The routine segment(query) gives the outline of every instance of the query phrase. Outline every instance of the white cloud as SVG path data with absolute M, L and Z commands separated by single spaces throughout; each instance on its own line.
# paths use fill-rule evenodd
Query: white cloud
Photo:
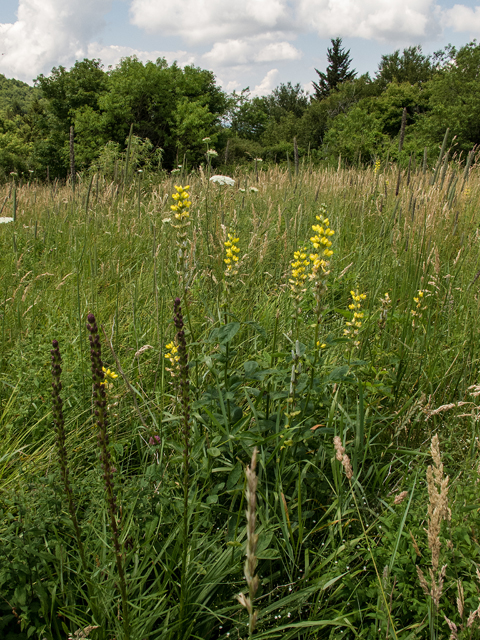
M 104 26 L 103 16 L 110 10 L 111 0 L 83 0 L 79 3 L 75 0 L 19 0 L 18 19 L 15 23 L 0 24 L 0 54 L 0 72 L 8 76 L 12 76 L 30 81 L 40 72 L 47 72 L 54 66 L 71 64 L 76 59 L 84 57 L 87 50 L 88 43 Z
M 245 40 L 235 39 L 237 40 L 228 40 L 224 42 L 219 42 L 215 43 L 211 50 L 202 56 L 204 60 L 213 65 L 218 66 L 234 66 L 248 64 L 250 44 Z
M 277 83 L 276 81 L 278 74 L 278 69 L 271 69 L 266 75 L 261 82 L 252 90 L 251 95 L 254 96 L 261 96 L 270 93 Z
M 277 33 L 266 33 L 259 36 L 235 39 L 231 39 L 215 43 L 211 50 L 203 55 L 203 59 L 209 64 L 218 67 L 227 66 L 236 67 L 249 64 L 256 62 L 268 62 L 299 59 L 303 54 L 290 43 L 286 41 L 272 41 L 279 37 Z
M 304 28 L 315 31 L 322 37 L 357 37 L 385 42 L 415 43 L 438 36 L 441 32 L 441 10 L 434 0 L 298 0 L 298 17 Z
M 182 67 L 186 65 L 191 65 L 195 63 L 195 55 L 182 50 L 174 51 L 144 51 L 125 46 L 111 45 L 102 45 L 98 43 L 91 43 L 88 47 L 88 58 L 100 58 L 102 62 L 106 67 L 110 65 L 114 66 L 123 58 L 131 56 L 136 56 L 141 62 L 155 61 L 159 58 L 165 58 L 170 65 L 175 61 Z
M 183 0 L 175 2 L 167 2 L 163 0 L 132 0 L 130 11 L 133 24 L 150 32 L 157 32 L 166 36 L 180 36 L 190 42 L 213 42 L 244 37 L 275 30 L 289 30 L 292 26 L 292 16 L 286 0 L 236 0 L 229 2 L 222 0 Z
M 285 60 L 294 60 L 302 58 L 302 52 L 297 49 L 291 44 L 285 41 L 268 44 L 262 48 L 255 57 L 255 61 L 260 62 L 267 62 Z
M 304 84 L 303 84 L 302 88 L 304 92 L 309 94 L 312 95 L 314 94 L 314 87 L 312 82 L 311 81 Z
M 444 16 L 445 25 L 451 27 L 458 32 L 466 32 L 472 34 L 480 34 L 480 5 L 473 8 L 457 4 L 445 11 Z
M 217 79 L 217 80 L 223 88 L 227 93 L 232 93 L 233 91 L 237 91 L 241 89 L 241 84 L 236 80 L 231 80 L 225 84 Z

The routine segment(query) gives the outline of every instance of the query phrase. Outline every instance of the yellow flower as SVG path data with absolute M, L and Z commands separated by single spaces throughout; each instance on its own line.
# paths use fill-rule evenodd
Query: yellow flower
M 358 334 L 362 326 L 362 319 L 365 313 L 361 311 L 361 302 L 366 299 L 366 293 L 359 294 L 358 291 L 350 291 L 353 302 L 348 306 L 349 310 L 353 312 L 351 316 L 351 321 L 346 321 L 345 326 L 349 328 L 344 329 L 343 333 L 345 337 L 355 338 Z M 358 340 L 356 340 L 352 343 L 356 346 L 360 344 Z
M 164 357 L 169 360 L 172 367 L 177 367 L 180 357 L 178 354 L 178 347 L 172 342 L 168 343 L 165 348 L 168 350 Z M 171 372 L 171 375 L 175 375 L 174 374 L 171 369 L 166 369 Z
M 427 305 L 421 306 L 425 302 L 424 298 L 425 290 L 418 290 L 417 295 L 412 298 L 415 304 L 415 309 L 411 309 L 411 315 L 416 316 L 421 319 L 423 312 L 427 309 Z
M 109 369 L 106 369 L 103 365 L 102 369 L 105 378 L 110 378 L 114 380 L 114 379 L 118 378 L 118 374 L 117 374 Z
M 184 187 L 176 185 L 175 186 L 176 193 L 172 193 L 172 197 L 176 203 L 176 204 L 170 206 L 171 210 L 175 212 L 175 216 L 176 220 L 181 221 L 188 220 L 189 216 L 189 212 L 188 210 L 192 203 L 189 199 L 189 194 L 188 192 L 189 186 Z
M 306 268 L 310 263 L 307 256 L 306 250 L 304 247 L 302 250 L 294 252 L 294 259 L 292 260 L 290 265 L 291 269 L 291 274 L 292 278 L 288 280 L 291 285 L 291 289 L 294 291 L 299 287 L 303 286 L 307 277 Z
M 334 230 L 329 227 L 329 219 L 321 214 L 316 217 L 320 224 L 313 225 L 312 229 L 316 234 L 309 239 L 316 251 L 323 249 L 321 258 L 320 253 L 311 253 L 310 258 L 313 264 L 312 272 L 310 278 L 314 281 L 318 276 L 328 275 L 328 270 L 329 262 L 324 259 L 333 256 L 333 250 L 330 249 L 332 242 L 329 238 L 335 234 Z M 322 205 L 322 210 L 326 212 L 326 205 Z
M 225 273 L 225 275 L 236 275 L 238 272 L 235 267 L 239 260 L 238 254 L 240 250 L 237 244 L 239 241 L 239 237 L 235 237 L 236 234 L 228 233 L 228 240 L 224 242 L 225 250 L 225 255 L 224 262 L 227 266 Z

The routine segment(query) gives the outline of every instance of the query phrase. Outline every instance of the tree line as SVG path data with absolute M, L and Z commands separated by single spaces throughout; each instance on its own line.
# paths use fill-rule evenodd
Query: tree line
M 49 75 L 39 75 L 32 86 L 0 76 L 0 176 L 6 178 L 12 173 L 34 175 L 41 179 L 67 176 L 70 168 L 70 131 L 74 132 L 75 163 L 77 171 L 100 170 L 114 177 L 122 167 L 128 144 L 131 167 L 172 171 L 185 163 L 190 167 L 208 162 L 218 166 L 251 161 L 256 157 L 268 162 L 282 162 L 293 158 L 294 149 L 314 162 L 342 159 L 349 164 L 365 164 L 383 158 L 405 162 L 436 158 L 448 127 L 450 156 L 464 154 L 480 143 L 480 45 L 473 41 L 458 49 L 450 45 L 432 55 L 425 55 L 419 45 L 381 57 L 376 74 L 357 74 L 351 66 L 350 52 L 343 49 L 341 38 L 334 38 L 327 52 L 328 66 L 324 72 L 317 70 L 311 96 L 298 84 L 282 83 L 267 96 L 254 97 L 248 89 L 228 95 L 218 86 L 213 72 L 192 66 L 168 65 L 165 59 L 144 63 L 133 57 L 124 58 L 116 67 L 105 70 L 98 59 L 77 61 L 72 68 L 54 67 Z M 399 145 L 399 132 L 402 127 L 402 141 Z

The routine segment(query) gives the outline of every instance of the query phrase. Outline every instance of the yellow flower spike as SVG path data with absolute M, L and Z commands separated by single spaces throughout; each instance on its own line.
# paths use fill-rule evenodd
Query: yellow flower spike
M 229 232 L 227 235 L 228 239 L 224 242 L 225 250 L 225 255 L 224 262 L 227 267 L 225 271 L 225 276 L 230 276 L 238 274 L 236 262 L 237 264 L 239 260 L 237 254 L 241 251 L 237 245 L 239 238 L 233 233 Z

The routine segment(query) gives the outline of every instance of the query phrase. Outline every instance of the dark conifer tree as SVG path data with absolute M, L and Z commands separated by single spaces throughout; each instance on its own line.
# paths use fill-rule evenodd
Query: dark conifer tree
M 315 70 L 319 77 L 318 83 L 313 82 L 315 93 L 315 98 L 319 100 L 325 98 L 340 84 L 346 81 L 354 79 L 357 71 L 349 69 L 352 61 L 349 55 L 351 51 L 345 51 L 342 47 L 342 39 L 338 37 L 331 40 L 332 47 L 327 49 L 327 57 L 329 64 L 325 73 L 323 73 L 316 69 Z

